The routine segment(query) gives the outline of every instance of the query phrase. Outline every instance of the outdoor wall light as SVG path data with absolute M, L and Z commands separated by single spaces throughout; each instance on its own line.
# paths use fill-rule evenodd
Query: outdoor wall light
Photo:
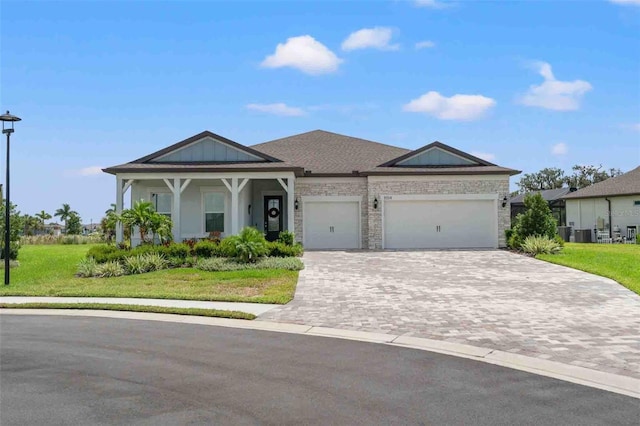
M 374 209 L 377 209 L 378 207 L 378 201 L 377 196 L 375 199 L 374 197 L 373 205 Z
M 294 202 L 294 206 L 295 210 L 298 210 L 299 208 L 299 202 L 297 198 L 296 198 Z
M 249 204 L 248 207 L 248 215 L 251 215 L 251 204 Z
M 506 196 L 505 196 L 502 201 L 502 206 L 503 208 L 506 207 L 508 199 Z

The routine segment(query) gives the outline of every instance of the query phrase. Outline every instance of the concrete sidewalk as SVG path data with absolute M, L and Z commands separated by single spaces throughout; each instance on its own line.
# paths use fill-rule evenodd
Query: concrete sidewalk
M 237 311 L 253 314 L 257 316 L 281 305 L 271 304 L 229 302 L 217 302 L 186 300 L 158 299 L 128 298 L 74 297 L 35 297 L 8 296 L 4 297 L 0 297 L 0 303 L 5 304 L 46 303 L 82 303 L 105 304 L 118 304 L 152 306 L 182 308 L 214 309 L 218 310 Z

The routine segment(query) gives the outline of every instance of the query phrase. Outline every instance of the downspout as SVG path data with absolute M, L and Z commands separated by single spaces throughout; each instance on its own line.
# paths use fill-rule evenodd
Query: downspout
M 613 238 L 612 227 L 612 220 L 611 205 L 611 201 L 609 198 L 605 197 L 605 199 L 608 203 L 608 210 L 609 230 L 609 237 L 612 238 Z

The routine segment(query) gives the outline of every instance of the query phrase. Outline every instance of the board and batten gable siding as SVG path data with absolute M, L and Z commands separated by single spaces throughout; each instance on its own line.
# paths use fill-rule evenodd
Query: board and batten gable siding
M 435 147 L 400 162 L 396 165 L 403 166 L 419 166 L 428 165 L 432 166 L 443 165 L 455 166 L 460 165 L 472 165 L 477 163 L 470 160 L 453 154 L 439 148 Z
M 509 175 L 494 175 L 490 176 L 400 176 L 396 177 L 386 176 L 368 176 L 368 206 L 373 206 L 374 199 L 378 199 L 378 209 L 370 208 L 368 218 L 368 249 L 382 249 L 383 231 L 382 213 L 384 196 L 403 195 L 484 194 L 497 194 L 498 204 L 498 247 L 506 247 L 505 230 L 511 227 L 509 205 L 502 207 L 502 199 L 509 196 Z
M 299 209 L 295 210 L 294 223 L 295 235 L 296 241 L 303 242 L 303 211 L 302 204 L 305 196 L 325 196 L 329 197 L 344 196 L 357 196 L 361 198 L 360 224 L 361 247 L 365 248 L 368 247 L 368 217 L 367 194 L 367 178 L 363 177 L 307 177 L 309 178 L 302 177 L 295 180 L 295 195 L 299 200 Z
M 209 137 L 206 137 L 193 143 L 169 153 L 154 160 L 154 162 L 166 162 L 170 163 L 183 162 L 224 162 L 265 161 L 263 159 L 245 152 Z

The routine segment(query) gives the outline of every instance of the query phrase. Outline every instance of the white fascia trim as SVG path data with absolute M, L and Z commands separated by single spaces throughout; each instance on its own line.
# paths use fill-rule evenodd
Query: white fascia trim
M 171 151 L 153 160 L 156 161 L 160 161 L 164 158 L 168 156 L 176 153 L 182 150 L 190 147 L 195 144 L 203 141 L 208 139 L 221 144 L 227 147 L 235 150 L 240 151 L 247 155 L 248 155 L 257 160 L 265 162 L 267 161 L 264 158 L 258 157 L 255 155 L 245 151 L 209 136 L 206 136 L 202 138 L 192 142 L 184 146 Z
M 381 194 L 380 197 L 383 201 L 389 202 L 396 201 L 443 201 L 486 200 L 490 201 L 498 199 L 498 193 L 485 193 L 483 194 L 411 194 L 405 195 Z
M 295 179 L 295 175 L 294 172 L 227 172 L 204 172 L 186 173 L 182 172 L 162 173 L 125 173 L 117 174 L 116 176 L 122 179 L 147 180 L 161 180 L 164 178 L 171 179 L 175 178 L 190 179 L 207 179 L 212 180 L 216 179 L 233 178 L 266 179 L 276 179 L 278 178 Z
M 482 174 L 476 175 L 401 175 L 397 176 L 383 175 L 372 175 L 367 177 L 370 183 L 389 182 L 406 182 L 445 181 L 509 181 L 509 175 L 507 174 L 488 175 Z
M 438 150 L 463 160 L 467 162 L 468 164 L 481 165 L 481 164 L 468 159 L 464 157 L 442 148 L 438 147 L 432 147 L 424 151 L 418 153 L 401 161 L 401 162 L 396 163 L 396 165 L 401 165 L 405 163 L 414 158 L 432 151 L 434 150 Z
M 315 184 L 338 183 L 360 183 L 366 180 L 366 177 L 300 177 L 296 179 L 297 182 L 307 184 Z

